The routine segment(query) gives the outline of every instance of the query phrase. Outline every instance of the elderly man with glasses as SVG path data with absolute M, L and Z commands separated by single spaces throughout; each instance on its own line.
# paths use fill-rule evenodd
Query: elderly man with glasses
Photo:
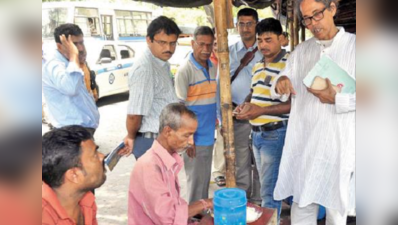
M 297 0 L 297 7 L 301 14 L 303 25 L 313 33 L 314 37 L 298 46 L 287 61 L 286 67 L 272 87 L 271 92 L 274 98 L 286 100 L 291 96 L 291 111 L 281 163 L 279 176 L 274 194 L 275 199 L 281 200 L 293 195 L 292 216 L 292 225 L 315 225 L 320 204 L 326 208 L 326 224 L 333 225 L 346 224 L 347 212 L 354 207 L 354 201 L 355 142 L 355 121 L 356 99 L 355 94 L 343 93 L 337 93 L 333 88 L 329 78 L 325 82 L 325 90 L 314 90 L 303 85 L 303 80 L 323 55 L 330 58 L 355 79 L 355 46 L 356 36 L 345 32 L 344 28 L 336 26 L 333 19 L 338 7 L 338 0 Z
M 175 52 L 178 38 L 181 32 L 176 23 L 170 19 L 164 16 L 160 16 L 151 22 L 148 27 L 146 40 L 148 47 L 139 59 L 137 59 L 129 74 L 129 85 L 130 91 L 127 120 L 126 125 L 128 134 L 124 141 L 126 148 L 122 150 L 122 154 L 128 154 L 133 153 L 137 159 L 143 155 L 152 145 L 158 134 L 159 130 L 159 117 L 162 109 L 169 104 L 177 101 L 171 76 L 169 60 Z

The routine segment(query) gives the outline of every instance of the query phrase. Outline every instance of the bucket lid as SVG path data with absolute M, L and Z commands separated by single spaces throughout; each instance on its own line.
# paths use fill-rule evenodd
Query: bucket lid
M 214 197 L 213 201 L 214 205 L 225 207 L 238 207 L 243 206 L 247 204 L 246 192 L 240 189 L 236 188 L 224 188 L 226 189 L 217 190 Z

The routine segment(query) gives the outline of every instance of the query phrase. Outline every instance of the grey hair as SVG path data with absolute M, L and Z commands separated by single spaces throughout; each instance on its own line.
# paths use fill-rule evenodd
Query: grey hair
M 330 3 L 335 3 L 336 7 L 336 9 L 338 8 L 340 0 L 314 0 L 317 2 L 322 3 L 327 7 L 328 7 L 332 4 Z M 305 0 L 296 0 L 295 3 L 295 11 L 299 16 L 300 19 L 303 19 L 303 17 L 301 13 L 300 7 L 301 3 Z
M 184 105 L 180 103 L 174 103 L 167 105 L 162 111 L 160 117 L 160 122 L 159 133 L 161 133 L 167 126 L 176 131 L 177 130 L 181 127 L 181 121 L 182 115 L 187 115 L 188 117 L 197 121 L 197 117 L 194 112 L 190 110 Z
M 196 28 L 194 32 L 194 40 L 198 39 L 197 38 L 197 36 L 202 35 L 206 35 L 214 37 L 214 33 L 212 29 L 213 28 L 211 28 L 207 26 L 200 26 Z

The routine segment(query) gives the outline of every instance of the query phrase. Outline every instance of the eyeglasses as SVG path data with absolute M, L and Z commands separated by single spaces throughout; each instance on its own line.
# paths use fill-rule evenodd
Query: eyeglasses
M 194 41 L 196 44 L 197 45 L 201 48 L 206 48 L 204 47 L 208 48 L 208 49 L 213 47 L 214 46 L 213 42 L 212 44 L 208 44 L 204 43 L 203 42 L 199 43 L 195 41 Z
M 308 26 L 312 24 L 312 20 L 317 21 L 319 21 L 323 19 L 324 17 L 324 11 L 330 7 L 325 7 L 324 9 L 320 11 L 315 13 L 313 16 L 305 18 L 301 21 L 304 26 Z
M 161 41 L 153 39 L 153 41 L 154 41 L 162 47 L 166 47 L 167 45 L 171 47 L 175 47 L 179 44 L 176 42 L 171 42 Z
M 239 21 L 238 26 L 241 28 L 245 28 L 243 27 L 250 28 L 257 23 L 251 22 L 246 23 L 240 22 Z

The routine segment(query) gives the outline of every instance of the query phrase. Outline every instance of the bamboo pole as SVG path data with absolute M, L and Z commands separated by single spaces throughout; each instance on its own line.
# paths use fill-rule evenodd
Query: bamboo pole
M 294 47 L 296 47 L 299 43 L 299 21 L 297 13 L 297 11 L 293 10 L 293 17 L 294 15 L 293 21 L 294 37 Z
M 305 42 L 306 38 L 306 29 L 302 24 L 301 26 L 301 42 Z
M 236 158 L 234 146 L 234 137 L 232 113 L 232 99 L 231 94 L 230 71 L 229 50 L 228 46 L 227 17 L 227 5 L 229 0 L 214 0 L 215 20 L 217 32 L 217 39 L 219 63 L 220 89 L 221 93 L 220 92 L 221 102 L 223 135 L 224 139 L 224 153 L 226 160 L 226 187 L 231 188 L 236 187 L 235 168 L 235 162 Z
M 293 0 L 287 0 L 287 18 L 289 26 L 290 38 L 290 51 L 292 52 L 294 50 L 295 46 L 294 44 L 295 42 L 294 38 L 295 38 L 294 32 L 294 28 L 293 24 L 294 22 L 294 18 L 293 20 L 294 15 L 293 10 L 294 12 Z
M 233 29 L 235 25 L 234 26 L 233 15 L 233 7 L 232 0 L 227 0 L 227 8 L 226 13 L 227 11 L 227 18 L 226 16 L 227 22 L 227 29 Z

